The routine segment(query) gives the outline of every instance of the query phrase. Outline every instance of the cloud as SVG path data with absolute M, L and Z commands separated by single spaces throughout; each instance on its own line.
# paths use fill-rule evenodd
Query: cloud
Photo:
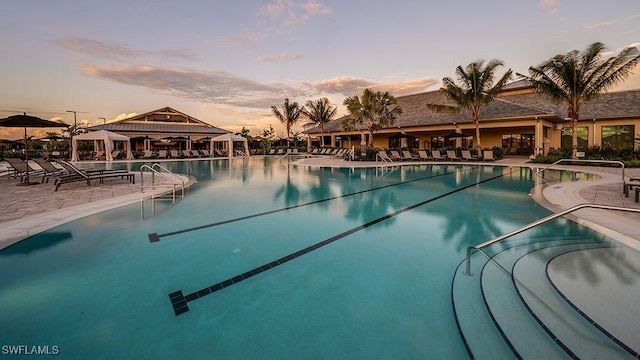
M 332 14 L 333 10 L 329 7 L 315 0 L 300 1 L 290 0 L 275 0 L 275 1 L 259 8 L 257 12 L 257 19 L 258 25 L 253 29 L 245 30 L 243 34 L 231 36 L 225 36 L 214 40 L 212 42 L 225 46 L 243 49 L 253 49 L 262 41 L 272 36 L 284 33 L 289 33 L 293 28 L 302 24 L 317 16 L 324 16 Z
M 615 21 L 609 21 L 607 22 L 603 22 L 595 24 L 588 25 L 584 25 L 582 28 L 586 30 L 600 29 L 603 28 L 609 27 L 618 23 Z
M 222 71 L 202 71 L 185 69 L 177 70 L 153 66 L 128 66 L 85 66 L 83 70 L 86 75 L 128 85 L 140 86 L 155 91 L 189 100 L 207 103 L 226 104 L 247 107 L 260 108 L 267 107 L 282 100 L 286 96 L 295 97 L 307 94 L 301 90 L 281 84 L 264 84 Z
M 256 58 L 256 61 L 260 62 L 264 62 L 283 61 L 296 60 L 302 58 L 302 55 L 296 54 L 279 54 L 277 55 L 263 55 Z
M 113 121 L 117 121 L 125 119 L 138 115 L 138 114 L 134 112 L 132 113 L 122 113 L 116 116 Z
M 539 6 L 546 10 L 550 15 L 558 15 L 559 11 L 558 9 L 559 1 L 557 0 L 540 0 L 539 2 Z
M 81 37 L 68 37 L 49 41 L 55 46 L 78 53 L 100 58 L 121 62 L 130 61 L 138 59 L 142 60 L 147 57 L 153 57 L 168 60 L 193 60 L 199 58 L 195 53 L 187 49 L 180 48 L 157 50 L 142 50 L 133 48 L 129 45 L 115 42 L 98 40 Z
M 361 93 L 364 89 L 369 88 L 378 91 L 389 91 L 395 96 L 400 96 L 424 91 L 429 87 L 434 85 L 438 82 L 432 78 L 425 78 L 416 80 L 388 83 L 378 83 L 359 78 L 349 77 L 337 77 L 332 79 L 326 79 L 311 83 L 302 83 L 306 86 L 312 89 L 316 92 L 328 94 L 341 94 L 345 96 L 350 96 Z
M 329 15 L 333 12 L 331 8 L 314 0 L 309 0 L 305 2 L 290 0 L 277 0 L 270 4 L 266 5 L 259 9 L 258 14 L 262 19 L 268 22 L 281 24 L 287 27 L 291 27 L 306 22 L 310 19 L 315 16 Z

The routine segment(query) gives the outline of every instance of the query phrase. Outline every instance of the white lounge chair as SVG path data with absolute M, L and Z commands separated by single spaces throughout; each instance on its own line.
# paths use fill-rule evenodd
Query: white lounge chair
M 453 150 L 448 150 L 446 151 L 447 157 L 447 159 L 451 161 L 460 161 L 461 159 L 461 158 L 457 156 L 456 152 Z
M 439 150 L 432 150 L 432 155 L 433 159 L 438 161 L 442 160 L 442 161 L 446 160 L 441 154 Z
M 468 150 L 462 150 L 461 152 L 463 161 L 464 160 L 471 161 L 478 161 L 477 156 L 472 155 L 470 151 Z
M 422 160 L 428 161 L 433 160 L 433 157 L 430 156 L 426 151 L 427 150 L 420 150 L 418 151 L 419 159 Z
M 492 150 L 487 150 L 483 151 L 483 161 L 495 161 L 494 155 Z

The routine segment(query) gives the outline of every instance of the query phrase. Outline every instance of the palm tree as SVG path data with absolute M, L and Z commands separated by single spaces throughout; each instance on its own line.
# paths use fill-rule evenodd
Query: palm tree
M 380 128 L 393 125 L 396 119 L 402 112 L 402 108 L 398 106 L 396 98 L 388 92 L 383 92 L 379 91 L 375 92 L 369 89 L 365 89 L 360 97 L 356 95 L 346 98 L 343 104 L 347 107 L 348 113 L 341 123 L 343 130 L 351 130 L 356 129 L 363 124 L 369 132 L 368 145 L 369 149 L 373 147 L 373 133 Z
M 310 121 L 302 126 L 307 127 L 317 126 L 320 128 L 321 136 L 321 146 L 324 147 L 324 125 L 333 119 L 337 113 L 337 107 L 332 106 L 326 97 L 313 101 L 310 99 L 302 110 L 303 115 L 307 117 Z
M 582 53 L 576 50 L 554 56 L 537 67 L 530 66 L 529 70 L 530 76 L 526 78 L 535 86 L 537 92 L 557 103 L 565 102 L 568 106 L 568 116 L 572 133 L 572 159 L 576 159 L 578 142 L 577 135 L 577 123 L 579 119 L 579 112 L 582 104 L 597 98 L 613 86 L 627 78 L 637 63 L 640 56 L 637 48 L 626 48 L 616 56 L 605 59 L 601 59 L 605 48 L 604 44 L 596 42 L 587 47 Z
M 427 107 L 433 111 L 442 113 L 457 114 L 464 109 L 470 110 L 475 129 L 475 139 L 476 147 L 479 153 L 482 149 L 481 145 L 479 121 L 481 108 L 495 99 L 512 75 L 511 69 L 507 70 L 498 81 L 494 83 L 495 72 L 498 67 L 503 66 L 503 62 L 495 59 L 490 61 L 485 65 L 483 59 L 472 63 L 463 68 L 459 66 L 455 69 L 460 85 L 456 84 L 451 78 L 447 77 L 443 78 L 443 86 L 440 90 L 445 96 L 449 100 L 455 104 L 454 106 L 431 104 L 427 104 Z
M 273 113 L 283 125 L 285 125 L 287 133 L 287 147 L 289 147 L 289 141 L 290 137 L 291 129 L 297 122 L 302 113 L 300 107 L 297 102 L 289 103 L 289 99 L 285 98 L 281 113 L 276 106 L 271 106 L 271 108 Z

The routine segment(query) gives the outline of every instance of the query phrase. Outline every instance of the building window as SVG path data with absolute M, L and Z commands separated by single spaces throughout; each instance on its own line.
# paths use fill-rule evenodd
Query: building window
M 578 149 L 583 150 L 588 149 L 588 135 L 589 137 L 588 127 L 577 127 L 576 131 L 578 139 Z M 563 128 L 561 138 L 561 148 L 569 150 L 572 148 L 572 132 L 570 127 L 568 128 Z
M 633 125 L 623 125 L 619 126 L 602 126 L 602 147 L 610 147 L 616 149 L 626 149 L 634 147 L 634 139 L 635 129 Z
M 506 154 L 519 155 L 528 155 L 533 154 L 534 142 L 534 134 L 506 134 L 502 136 L 502 148 L 504 149 Z
M 436 150 L 441 149 L 445 147 L 445 138 L 443 137 L 431 137 L 431 149 L 429 150 Z

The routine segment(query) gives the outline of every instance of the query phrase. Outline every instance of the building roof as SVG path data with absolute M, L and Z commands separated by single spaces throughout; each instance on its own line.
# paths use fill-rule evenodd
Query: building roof
M 511 92 L 515 89 L 521 90 L 526 88 L 526 84 L 520 81 L 492 102 L 481 109 L 480 122 L 542 118 L 555 122 L 562 122 L 567 116 L 567 104 L 555 104 L 542 95 L 531 91 L 521 92 Z M 398 97 L 397 98 L 398 105 L 402 107 L 403 112 L 395 121 L 393 128 L 402 127 L 400 128 L 458 123 L 462 124 L 472 122 L 470 112 L 465 109 L 456 115 L 437 113 L 428 109 L 426 105 L 431 104 L 452 105 L 439 90 Z M 583 104 L 580 110 L 580 119 L 610 119 L 630 117 L 640 118 L 640 89 L 603 94 L 599 99 Z M 324 132 L 341 132 L 341 122 L 343 118 L 339 118 L 324 125 Z M 304 132 L 312 134 L 321 133 L 318 126 Z
M 89 128 L 90 131 L 105 130 L 116 132 L 142 133 L 151 134 L 156 133 L 199 134 L 213 135 L 231 133 L 229 131 L 216 127 L 191 116 L 169 107 L 162 108 L 107 124 L 93 126 Z

